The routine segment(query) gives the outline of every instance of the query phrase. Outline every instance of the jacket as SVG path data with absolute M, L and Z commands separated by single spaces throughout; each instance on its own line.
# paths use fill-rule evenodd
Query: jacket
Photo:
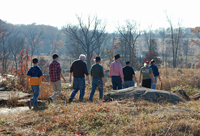
M 32 66 L 29 70 L 27 74 L 27 76 L 30 82 L 29 81 L 30 85 L 35 86 L 36 85 L 40 85 L 41 83 L 42 77 L 43 79 L 43 74 L 40 68 L 38 67 L 40 66 Z

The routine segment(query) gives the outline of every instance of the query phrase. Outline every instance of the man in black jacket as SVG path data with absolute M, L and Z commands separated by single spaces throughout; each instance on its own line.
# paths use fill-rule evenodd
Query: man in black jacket
M 82 54 L 79 56 L 79 60 L 75 60 L 72 64 L 70 68 L 70 76 L 69 81 L 71 82 L 72 77 L 71 79 L 72 74 L 73 72 L 73 78 L 74 76 L 73 83 L 73 89 L 75 90 L 73 90 L 69 99 L 69 103 L 70 103 L 74 100 L 73 99 L 78 91 L 80 90 L 79 101 L 82 102 L 83 100 L 83 98 L 85 94 L 85 75 L 86 75 L 88 80 L 88 84 L 90 84 L 89 78 L 88 74 L 89 75 L 87 68 L 86 63 L 84 62 L 86 57 L 84 56 L 86 55 Z

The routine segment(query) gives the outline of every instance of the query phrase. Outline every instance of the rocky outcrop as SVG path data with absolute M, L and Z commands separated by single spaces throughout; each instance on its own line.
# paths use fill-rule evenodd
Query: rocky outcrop
M 174 93 L 168 92 L 169 91 L 153 90 L 148 88 L 138 87 L 132 87 L 128 88 L 119 90 L 115 90 L 105 93 L 104 98 L 105 101 L 111 101 L 117 99 L 121 99 L 134 98 L 136 100 L 145 100 L 151 102 L 159 102 L 163 101 L 175 103 L 176 102 L 183 101 L 179 96 Z
M 187 95 L 185 90 L 177 90 L 172 92 L 175 93 L 179 95 L 184 99 L 188 101 L 190 101 L 191 100 L 189 96 Z

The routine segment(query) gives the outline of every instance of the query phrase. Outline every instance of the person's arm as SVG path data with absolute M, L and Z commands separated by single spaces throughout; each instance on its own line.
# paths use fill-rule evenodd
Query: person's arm
M 110 64 L 109 76 L 111 79 L 111 66 Z
M 120 76 L 122 80 L 122 84 L 124 84 L 124 78 L 122 65 L 120 64 L 118 68 L 119 68 L 119 70 Z
M 155 79 L 153 73 L 151 73 L 151 76 L 153 80 L 153 84 L 155 84 Z
M 157 69 L 157 75 L 159 76 L 156 76 L 160 79 L 158 80 L 161 81 L 161 79 L 159 71 L 158 70 L 158 66 Z
M 86 76 L 88 81 L 88 85 L 90 85 L 90 82 L 88 74 L 87 76 Z
M 64 80 L 64 83 L 66 83 L 66 81 L 62 73 L 60 75 L 63 80 Z
M 140 72 L 139 80 L 139 84 L 141 84 L 142 73 Z
M 103 83 L 103 87 L 105 87 L 105 79 L 106 78 L 102 77 Z
M 69 78 L 70 83 L 72 80 L 71 81 L 72 73 L 70 71 Z
M 73 66 L 74 63 L 73 62 L 70 68 L 69 79 L 70 83 L 72 80 L 72 78 Z
M 135 74 L 133 74 L 133 77 L 136 83 L 138 84 L 138 82 L 135 76 Z
M 156 76 L 158 77 L 160 82 L 162 81 L 160 75 Z
M 86 68 L 83 69 L 84 73 L 85 74 L 88 81 L 88 85 L 90 85 L 89 75 L 86 64 L 84 62 L 84 67 Z

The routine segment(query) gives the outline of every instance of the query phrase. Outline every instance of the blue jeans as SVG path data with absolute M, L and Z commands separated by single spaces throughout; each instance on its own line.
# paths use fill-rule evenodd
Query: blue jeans
M 127 88 L 135 86 L 134 85 L 134 81 L 124 81 L 123 88 Z
M 80 90 L 79 101 L 82 102 L 83 100 L 83 98 L 85 94 L 85 79 L 83 78 L 74 78 L 73 83 L 73 89 L 74 89 L 71 94 L 70 98 L 73 99 L 78 91 Z
M 157 77 L 153 77 L 155 78 L 155 84 L 153 84 L 153 80 L 151 78 L 151 89 L 156 89 L 157 79 Z
M 93 78 L 92 81 L 92 90 L 90 94 L 89 101 L 92 101 L 96 88 L 98 87 L 99 91 L 99 99 L 102 99 L 103 97 L 103 82 L 101 78 Z
M 39 95 L 39 85 L 35 85 L 37 86 L 31 86 L 33 92 L 33 96 L 30 101 L 33 103 L 33 106 L 37 106 L 38 105 L 37 102 L 37 98 Z
M 117 90 L 117 88 L 120 89 L 122 89 L 122 81 L 121 77 L 117 76 L 112 76 L 112 80 L 113 90 Z

